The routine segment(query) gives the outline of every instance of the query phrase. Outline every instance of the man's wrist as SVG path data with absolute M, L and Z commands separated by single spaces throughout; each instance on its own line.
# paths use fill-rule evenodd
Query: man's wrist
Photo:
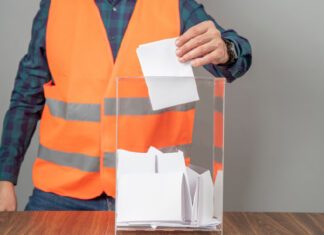
M 17 183 L 17 177 L 18 179 L 17 175 L 16 175 L 12 173 L 10 174 L 11 173 L 6 173 L 4 174 L 0 174 L 0 182 L 9 182 L 13 184 L 14 185 L 18 184 Z
M 229 67 L 233 65 L 237 61 L 238 57 L 237 52 L 235 46 L 235 44 L 230 40 L 223 38 L 222 38 L 225 43 L 227 49 L 228 59 L 226 63 L 220 64 L 218 65 L 221 66 L 225 66 Z
M 0 183 L 1 185 L 14 186 L 14 184 L 12 182 L 3 180 L 4 181 L 0 180 Z

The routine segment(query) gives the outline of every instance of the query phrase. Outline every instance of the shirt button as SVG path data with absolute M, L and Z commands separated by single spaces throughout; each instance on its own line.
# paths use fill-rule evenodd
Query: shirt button
M 115 7 L 113 7 L 113 11 L 116 12 L 117 10 L 117 8 Z

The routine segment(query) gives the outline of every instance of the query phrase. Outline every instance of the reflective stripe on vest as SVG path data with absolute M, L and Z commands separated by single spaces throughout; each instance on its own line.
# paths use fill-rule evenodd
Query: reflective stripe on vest
M 75 168 L 83 171 L 90 172 L 99 172 L 100 168 L 99 167 L 100 160 L 99 156 L 89 156 L 84 154 L 74 153 L 69 153 L 61 151 L 54 150 L 46 147 L 40 144 L 38 151 L 38 157 L 43 160 L 57 164 L 63 166 Z M 116 152 L 104 152 L 104 158 L 103 163 L 104 167 L 115 168 L 116 166 Z M 190 147 L 190 144 L 186 145 L 182 145 L 166 147 L 159 150 L 165 152 L 173 152 L 178 150 L 182 150 Z
M 47 148 L 40 144 L 39 147 L 38 158 L 63 166 L 75 168 L 83 171 L 90 172 L 99 172 L 100 160 L 99 156 L 90 156 L 82 154 L 76 153 L 69 153 L 61 151 L 54 150 Z M 104 167 L 116 168 L 116 152 L 104 152 L 104 163 L 103 161 Z
M 191 146 L 191 144 L 186 144 L 182 145 L 172 146 L 161 148 L 160 151 L 162 151 L 164 153 L 170 153 L 175 152 L 179 150 L 186 152 L 185 150 L 190 148 Z
M 104 158 L 103 163 L 104 167 L 116 168 L 116 153 L 114 152 L 105 152 L 104 154 Z
M 214 147 L 214 161 L 220 163 L 224 162 L 223 161 L 223 152 L 222 148 L 218 147 Z
M 69 153 L 61 151 L 54 150 L 47 148 L 40 144 L 39 146 L 38 157 L 41 159 L 63 166 L 75 168 L 83 171 L 90 172 L 99 172 L 99 163 L 100 159 L 99 156 L 88 156 L 83 154 L 77 153 Z
M 73 121 L 81 121 L 96 122 L 100 122 L 100 104 L 92 104 L 72 103 L 68 103 L 61 101 L 49 98 L 46 98 L 46 104 L 49 108 L 51 115 L 57 117 L 62 118 L 66 120 Z
M 61 101 L 49 98 L 46 99 L 46 104 L 49 108 L 51 115 L 57 117 L 70 121 L 81 121 L 96 122 L 100 122 L 100 104 L 92 104 L 72 103 L 68 103 Z M 185 112 L 195 108 L 195 102 L 177 106 L 155 111 L 152 110 L 151 104 L 149 98 L 121 98 L 118 100 L 119 111 L 118 109 L 119 115 L 155 115 L 173 111 Z M 116 106 L 117 98 L 106 98 L 105 101 L 105 116 L 116 116 Z
M 217 112 L 224 114 L 223 113 L 223 104 L 224 102 L 222 97 L 214 97 L 214 111 Z
M 155 111 L 152 110 L 152 108 L 150 100 L 148 97 L 144 97 L 128 98 L 122 97 L 118 99 L 118 115 L 153 115 L 165 113 L 171 111 L 176 111 L 185 112 L 191 109 L 194 109 L 196 103 L 194 102 L 182 105 L 180 105 L 164 109 Z M 114 98 L 106 98 L 105 101 L 105 115 L 111 116 L 112 115 L 116 115 L 116 106 L 117 100 Z

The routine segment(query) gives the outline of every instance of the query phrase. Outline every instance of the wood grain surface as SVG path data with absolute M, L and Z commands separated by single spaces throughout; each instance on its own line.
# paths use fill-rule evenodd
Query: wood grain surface
M 324 214 L 306 213 L 239 213 L 225 213 L 224 224 L 224 234 L 237 234 L 252 235 L 265 234 L 302 235 L 324 235 Z
M 79 235 L 88 234 L 90 235 L 95 234 L 114 234 L 114 212 L 80 212 L 76 211 L 70 212 L 49 212 L 4 212 L 0 213 L 0 235 L 8 234 L 17 235 L 23 234 L 48 235 L 70 235 L 75 234 Z
M 11 234 L 15 235 L 26 234 L 42 234 L 49 235 L 66 234 L 71 235 L 75 234 L 79 235 L 88 234 L 114 234 L 114 212 L 0 212 L 0 235 Z M 311 234 L 320 235 L 324 234 L 324 214 L 304 213 L 250 213 L 228 212 L 224 214 L 224 235 L 237 234 L 250 235 L 269 234 L 281 234 L 306 235 Z M 154 232 L 157 235 L 162 235 L 171 234 L 182 235 L 189 234 L 193 235 L 200 234 L 218 234 L 211 232 Z M 117 235 L 139 235 L 152 234 L 153 232 L 146 232 L 141 231 L 133 232 L 120 231 Z

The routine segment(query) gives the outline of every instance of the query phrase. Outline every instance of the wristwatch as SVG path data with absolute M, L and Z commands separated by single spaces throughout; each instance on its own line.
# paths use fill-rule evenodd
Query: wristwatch
M 233 65 L 236 61 L 238 58 L 238 54 L 236 50 L 235 44 L 230 40 L 223 38 L 224 41 L 226 45 L 228 54 L 229 55 L 229 59 L 227 63 L 221 65 L 230 66 L 228 65 Z

